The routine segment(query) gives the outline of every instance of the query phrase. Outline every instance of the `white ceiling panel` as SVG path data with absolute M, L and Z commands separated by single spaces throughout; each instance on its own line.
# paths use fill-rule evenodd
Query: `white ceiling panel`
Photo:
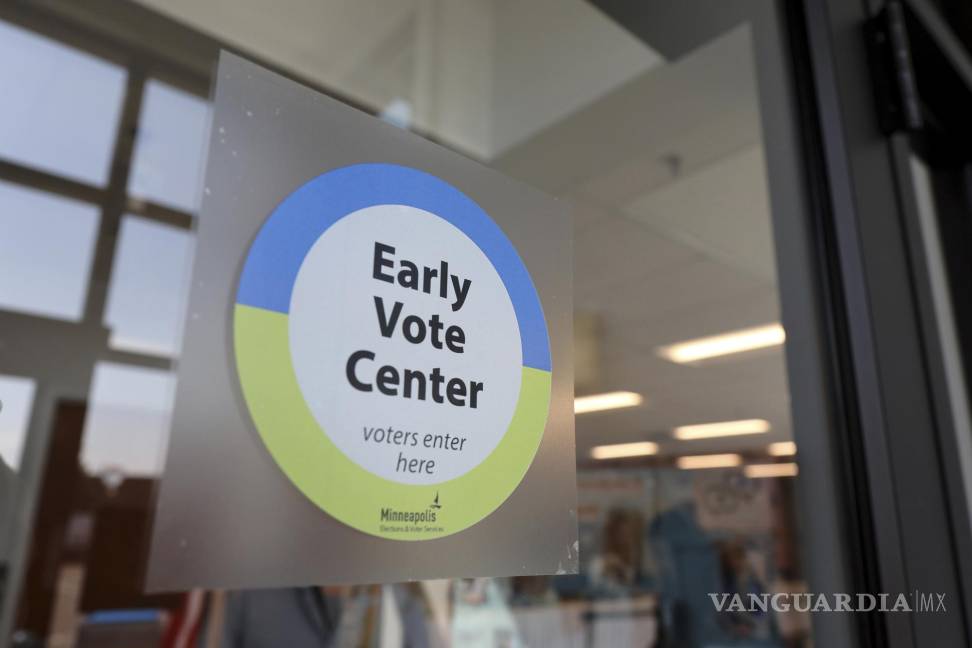
M 643 195 L 632 202 L 625 211 L 632 219 L 645 224 L 668 237 L 698 251 L 708 257 L 769 283 L 775 283 L 774 259 L 764 160 L 761 147 L 755 145 L 725 156 L 713 163 Z

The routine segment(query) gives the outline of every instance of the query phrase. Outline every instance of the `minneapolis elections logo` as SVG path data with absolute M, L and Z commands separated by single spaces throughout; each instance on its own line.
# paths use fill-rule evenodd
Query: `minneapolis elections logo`
M 532 462 L 542 438 L 550 405 L 551 361 L 547 328 L 535 286 L 516 250 L 497 225 L 474 201 L 441 179 L 415 169 L 389 164 L 360 164 L 332 170 L 300 186 L 275 209 L 254 238 L 240 275 L 233 322 L 235 358 L 244 397 L 258 433 L 278 466 L 304 495 L 333 517 L 361 531 L 386 538 L 420 540 L 445 536 L 469 527 L 493 512 L 517 487 Z

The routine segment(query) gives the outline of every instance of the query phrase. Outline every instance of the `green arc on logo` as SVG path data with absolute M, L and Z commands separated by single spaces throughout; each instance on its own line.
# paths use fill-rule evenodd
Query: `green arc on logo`
M 234 311 L 235 353 L 244 396 L 258 431 L 277 464 L 300 491 L 322 509 L 353 528 L 373 535 L 403 540 L 421 540 L 446 536 L 471 526 L 490 514 L 503 503 L 523 478 L 539 445 L 546 424 L 551 388 L 551 372 L 523 367 L 520 397 L 508 430 L 494 451 L 480 464 L 460 477 L 442 483 L 426 485 L 406 485 L 386 480 L 358 466 L 334 445 L 320 428 L 302 397 L 289 358 L 288 319 L 285 314 L 237 304 Z M 381 530 L 380 510 L 384 508 L 407 511 L 425 511 L 438 494 L 441 507 L 436 512 L 436 522 L 426 524 L 431 530 L 419 533 L 390 533 Z

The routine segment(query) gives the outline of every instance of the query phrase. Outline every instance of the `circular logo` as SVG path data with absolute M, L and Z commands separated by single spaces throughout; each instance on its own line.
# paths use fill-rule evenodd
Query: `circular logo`
M 539 446 L 546 423 L 551 389 L 551 363 L 545 319 L 533 283 L 517 252 L 501 230 L 476 203 L 443 180 L 417 170 L 389 164 L 360 164 L 329 171 L 298 188 L 273 211 L 253 241 L 240 275 L 233 322 L 235 355 L 243 394 L 255 426 L 276 463 L 301 492 L 330 515 L 363 532 L 387 538 L 417 540 L 446 536 L 473 525 L 499 507 L 522 480 Z

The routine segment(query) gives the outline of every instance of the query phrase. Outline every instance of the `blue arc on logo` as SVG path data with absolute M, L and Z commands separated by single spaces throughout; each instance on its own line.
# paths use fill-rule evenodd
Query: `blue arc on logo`
M 330 226 L 348 214 L 373 205 L 407 205 L 433 213 L 459 229 L 481 249 L 497 271 L 510 297 L 519 326 L 524 366 L 551 372 L 551 360 L 545 319 L 535 287 L 518 253 L 502 231 L 478 204 L 454 187 L 433 175 L 415 169 L 391 164 L 375 163 L 348 166 L 325 173 L 309 181 L 291 194 L 273 211 L 256 236 L 240 276 L 236 303 L 288 314 L 293 287 L 302 262 L 313 245 Z

